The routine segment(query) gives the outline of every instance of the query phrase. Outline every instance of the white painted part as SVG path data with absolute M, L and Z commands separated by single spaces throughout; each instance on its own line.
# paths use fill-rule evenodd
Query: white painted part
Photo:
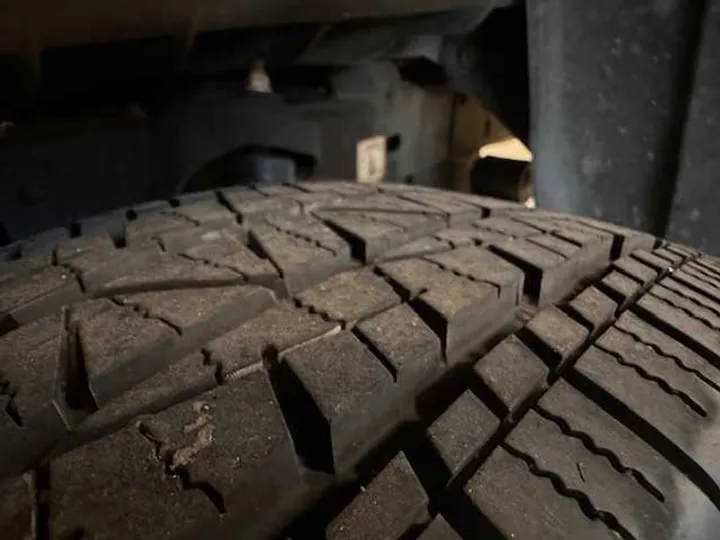
M 518 138 L 506 138 L 508 139 L 498 140 L 484 145 L 480 148 L 479 157 L 483 158 L 488 157 L 493 157 L 528 162 L 532 162 L 532 153 Z
M 356 177 L 358 183 L 369 184 L 379 183 L 385 176 L 387 167 L 387 159 L 386 136 L 379 135 L 360 140 L 357 144 L 356 157 Z
M 264 65 L 262 61 L 255 61 L 246 83 L 246 89 L 254 92 L 263 93 L 272 93 L 272 86 L 270 78 L 264 68 Z

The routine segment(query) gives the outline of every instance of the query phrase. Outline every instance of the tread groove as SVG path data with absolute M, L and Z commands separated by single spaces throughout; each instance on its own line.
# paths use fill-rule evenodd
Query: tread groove
M 561 257 L 566 261 L 571 259 L 565 254 L 553 247 L 545 245 L 537 241 L 537 236 L 545 236 L 542 234 L 535 236 L 529 236 L 525 238 L 526 241 L 534 245 L 545 249 Z M 559 239 L 564 240 L 563 238 L 555 236 Z
M 588 434 L 582 431 L 572 428 L 568 422 L 562 417 L 554 414 L 538 404 L 533 408 L 536 412 L 548 420 L 554 422 L 560 429 L 564 435 L 577 439 L 584 445 L 586 449 L 594 454 L 605 458 L 618 473 L 623 474 L 628 474 L 634 478 L 638 483 L 655 498 L 662 503 L 666 499 L 661 491 L 655 486 L 639 471 L 633 468 L 623 465 L 619 457 L 611 450 L 600 445 Z
M 125 299 L 120 299 L 113 296 L 106 297 L 117 306 L 131 309 L 144 318 L 149 319 L 156 320 L 171 329 L 179 336 L 183 335 L 181 328 L 165 318 L 155 314 L 148 308 L 141 305 Z
M 15 402 L 15 397 L 13 394 L 1 392 L 0 396 L 5 396 L 7 400 L 5 407 L 5 411 L 8 416 L 15 426 L 22 429 L 25 425 L 23 418 L 20 413 Z
M 279 261 L 275 260 L 271 254 L 265 250 L 260 241 L 251 229 L 248 233 L 246 246 L 251 252 L 259 258 L 270 262 L 278 273 L 279 277 L 281 278 L 285 277 L 285 273 L 281 267 Z
M 675 294 L 698 306 L 699 307 L 710 311 L 719 318 L 720 316 L 720 309 L 710 305 L 702 303 L 698 299 L 693 297 L 682 291 L 677 288 L 672 288 L 662 283 L 658 285 L 669 291 L 671 291 Z
M 361 332 L 354 326 L 350 331 L 369 350 L 390 374 L 395 384 L 398 380 L 398 375 L 397 370 L 382 352 Z
M 303 242 L 308 245 L 322 249 L 324 251 L 329 253 L 333 256 L 338 256 L 339 254 L 337 251 L 324 245 L 318 240 L 314 239 L 308 235 L 304 235 L 295 231 L 281 227 L 275 223 L 265 220 L 262 224 L 280 233 Z
M 598 343 L 594 343 L 593 346 L 612 357 L 621 365 L 634 371 L 643 378 L 654 383 L 666 393 L 679 399 L 688 407 L 701 417 L 707 417 L 707 412 L 701 406 L 685 393 L 671 386 L 668 382 L 661 378 L 650 374 L 641 366 L 627 360 L 618 353 Z
M 350 246 L 350 254 L 353 259 L 361 261 L 365 261 L 365 246 L 364 246 L 361 238 L 334 223 L 329 219 L 319 219 L 322 223 L 336 234 Z M 318 217 L 311 213 L 313 217 L 317 218 Z
M 332 450 L 330 447 L 324 448 L 316 442 L 329 438 L 329 426 L 323 423 L 321 419 L 322 415 L 318 406 L 307 392 L 302 388 L 302 384 L 296 375 L 281 358 L 276 346 L 268 345 L 261 352 L 262 363 L 267 374 L 274 394 L 292 439 L 295 452 L 303 465 L 310 469 L 318 471 L 331 471 L 333 462 Z
M 549 480 L 559 495 L 573 499 L 585 515 L 592 520 L 600 521 L 624 540 L 635 540 L 635 538 L 631 533 L 621 526 L 617 518 L 612 514 L 608 512 L 599 510 L 595 508 L 588 496 L 583 492 L 571 489 L 565 485 L 564 481 L 556 474 L 551 471 L 545 470 L 541 468 L 533 457 L 528 455 L 506 442 L 504 442 L 501 447 L 515 457 L 523 461 L 533 475 Z
M 229 270 L 237 274 L 241 277 L 247 282 L 250 283 L 247 274 L 244 273 L 231 265 L 218 263 L 207 258 L 197 257 L 191 255 L 187 253 L 178 253 L 177 256 L 188 260 L 206 265 L 211 267 L 225 270 Z
M 83 349 L 81 342 L 80 329 L 77 322 L 68 321 L 65 329 L 67 342 L 66 348 L 67 354 L 65 367 L 66 385 L 66 401 L 69 406 L 74 409 L 90 412 L 98 411 L 98 407 L 91 390 L 86 365 Z
M 49 523 L 50 521 L 50 509 L 49 502 L 50 498 L 51 480 L 49 464 L 41 464 L 34 469 L 35 514 L 34 516 L 35 540 L 50 540 L 50 534 Z
M 674 302 L 653 293 L 652 289 L 649 294 L 659 301 L 672 307 L 682 312 L 694 320 L 695 320 L 712 330 L 716 332 L 720 330 L 720 328 L 715 326 L 711 323 L 704 317 L 702 317 L 685 307 L 679 305 Z
M 579 372 L 573 370 L 569 372 L 566 378 L 570 384 L 623 424 L 656 450 L 699 487 L 716 507 L 720 510 L 720 488 L 705 470 L 692 458 L 651 424 L 638 415 L 622 402 Z
M 613 329 L 630 337 L 639 343 L 649 348 L 659 355 L 673 361 L 679 368 L 698 377 L 700 379 L 706 384 L 720 391 L 720 386 L 699 371 L 686 365 L 679 357 L 663 351 L 661 346 L 654 344 L 643 339 L 638 335 L 631 331 L 616 325 Z
M 472 282 L 491 286 L 496 290 L 499 298 L 502 289 L 500 285 L 486 280 L 476 278 L 470 274 L 464 273 L 449 267 L 446 265 L 431 258 L 423 256 L 422 259 L 432 264 L 438 268 L 449 273 Z
M 529 263 L 514 255 L 498 248 L 491 244 L 488 249 L 494 254 L 520 269 L 524 272 L 525 276 L 523 287 L 523 292 L 535 301 L 540 295 L 540 290 L 542 282 L 542 271 Z

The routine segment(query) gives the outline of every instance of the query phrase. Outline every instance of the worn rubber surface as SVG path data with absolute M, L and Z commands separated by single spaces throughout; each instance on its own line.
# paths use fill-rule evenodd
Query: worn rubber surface
M 339 183 L 309 183 L 262 189 L 231 189 L 118 211 L 4 249 L 0 287 L 0 538 L 74 539 L 81 538 L 201 538 L 384 539 L 715 538 L 720 514 L 720 263 L 711 257 L 626 229 L 585 219 L 537 212 L 492 199 L 392 184 L 378 188 Z

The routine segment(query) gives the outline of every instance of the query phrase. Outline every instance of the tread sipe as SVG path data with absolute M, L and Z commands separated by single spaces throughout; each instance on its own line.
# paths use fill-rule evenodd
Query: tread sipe
M 326 182 L 202 193 L 117 211 L 2 248 L 0 268 L 0 539 L 252 538 L 407 540 L 601 538 L 641 539 L 714 538 L 720 516 L 720 263 L 714 258 L 634 231 L 588 219 L 534 211 L 503 201 L 418 187 Z

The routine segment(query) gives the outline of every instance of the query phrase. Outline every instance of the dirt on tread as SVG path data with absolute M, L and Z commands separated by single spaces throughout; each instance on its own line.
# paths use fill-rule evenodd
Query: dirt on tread
M 272 187 L 231 188 L 118 210 L 2 248 L 0 266 L 0 533 L 2 539 L 139 538 L 274 538 L 348 540 L 599 538 L 713 538 L 720 515 L 720 266 L 715 259 L 625 228 L 588 219 L 530 210 L 508 202 L 415 186 L 316 182 Z

